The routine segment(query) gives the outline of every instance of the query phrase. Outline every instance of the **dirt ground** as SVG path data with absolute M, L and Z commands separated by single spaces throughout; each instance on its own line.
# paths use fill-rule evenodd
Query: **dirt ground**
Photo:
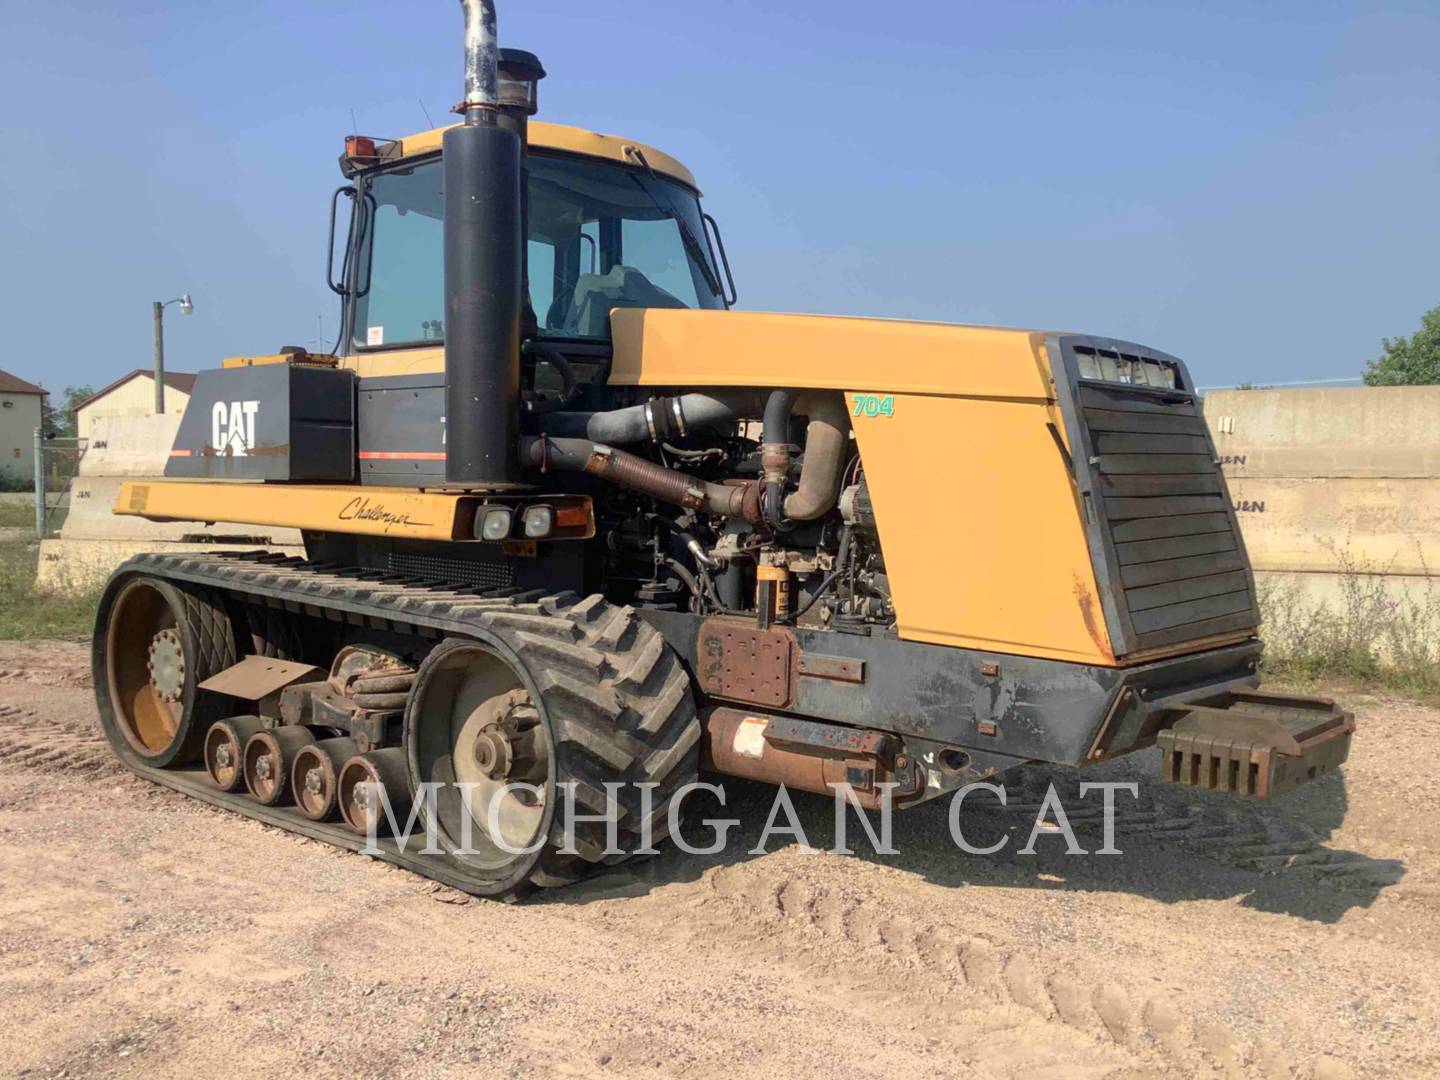
M 1440 841 L 1433 832 L 1440 711 L 1404 701 L 1352 698 L 1361 726 L 1345 771 L 1273 804 L 1239 804 L 1158 784 L 1149 755 L 1104 767 L 1096 778 L 1139 780 L 1142 799 L 1122 808 L 1118 856 L 1064 857 L 1062 837 L 1043 837 L 1036 857 L 1019 856 L 1046 773 L 1012 784 L 1009 811 L 966 806 L 964 825 L 974 844 L 1009 833 L 1010 846 L 997 856 L 966 856 L 949 841 L 944 802 L 895 816 L 895 858 L 811 853 L 778 840 L 768 855 L 662 856 L 515 906 L 472 900 L 393 868 L 193 803 L 118 770 L 96 731 L 84 646 L 64 643 L 0 644 L 0 1074 L 28 1076 L 142 1075 L 483 1076 L 887 1077 L 1440 1076 Z M 730 783 L 729 806 L 752 848 L 770 804 L 767 789 Z M 829 846 L 833 816 L 828 800 L 796 795 L 811 844 Z M 1099 847 L 1098 821 L 1085 819 L 1081 842 Z

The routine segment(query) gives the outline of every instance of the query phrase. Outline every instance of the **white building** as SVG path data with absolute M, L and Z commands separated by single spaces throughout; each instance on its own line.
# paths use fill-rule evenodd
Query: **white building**
M 42 423 L 42 406 L 47 390 L 0 370 L 0 475 L 11 481 L 30 484 L 34 482 L 34 432 Z
M 75 409 L 77 435 L 89 439 L 92 420 L 102 416 L 148 416 L 154 413 L 154 379 L 152 370 L 135 369 L 78 404 Z M 187 405 L 196 378 L 195 374 L 166 371 L 164 378 L 166 389 L 164 410 L 167 414 L 182 413 Z

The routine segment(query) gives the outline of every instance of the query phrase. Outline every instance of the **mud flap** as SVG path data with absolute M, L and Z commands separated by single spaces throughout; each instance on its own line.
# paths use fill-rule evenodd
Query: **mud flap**
M 1216 701 L 1186 706 L 1184 715 L 1171 727 L 1158 733 L 1162 779 L 1174 783 L 1266 799 L 1284 794 L 1338 767 L 1346 760 L 1355 726 L 1354 717 L 1327 699 L 1270 694 L 1254 691 L 1233 691 Z

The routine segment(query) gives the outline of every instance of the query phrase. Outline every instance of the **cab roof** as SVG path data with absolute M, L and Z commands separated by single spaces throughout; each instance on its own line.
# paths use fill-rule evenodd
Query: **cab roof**
M 531 121 L 528 126 L 528 138 L 530 146 L 634 165 L 646 163 L 656 172 L 699 191 L 694 175 L 682 163 L 659 149 L 622 137 L 597 133 L 576 127 L 540 121 Z M 405 137 L 400 140 L 399 157 L 411 157 L 435 152 L 440 149 L 444 131 L 453 124 Z

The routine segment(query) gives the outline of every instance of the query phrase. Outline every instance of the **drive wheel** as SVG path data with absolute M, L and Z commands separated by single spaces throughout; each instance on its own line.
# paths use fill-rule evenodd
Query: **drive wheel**
M 102 598 L 98 612 L 93 658 L 94 680 L 102 727 L 118 755 L 138 763 L 163 768 L 194 760 L 211 725 L 225 714 L 225 698 L 197 689 L 200 683 L 236 662 L 232 627 L 218 596 L 207 590 L 134 575 L 111 583 Z
M 629 853 L 642 847 L 642 784 L 652 785 L 649 818 L 651 843 L 665 839 L 669 797 L 697 776 L 699 725 L 686 671 L 657 632 L 628 609 L 612 606 L 597 596 L 579 602 L 572 594 L 485 614 L 483 640 L 451 638 L 438 645 L 419 668 L 406 713 L 405 729 L 411 784 L 438 783 L 434 803 L 437 829 L 445 850 L 456 853 L 467 840 L 468 852 L 454 855 L 484 895 L 515 896 L 535 887 L 572 883 L 596 866 L 620 860 L 608 847 L 604 821 L 576 823 L 573 854 L 564 854 L 564 785 L 574 783 L 576 815 L 605 814 L 607 781 L 623 784 L 618 793 L 618 848 Z

